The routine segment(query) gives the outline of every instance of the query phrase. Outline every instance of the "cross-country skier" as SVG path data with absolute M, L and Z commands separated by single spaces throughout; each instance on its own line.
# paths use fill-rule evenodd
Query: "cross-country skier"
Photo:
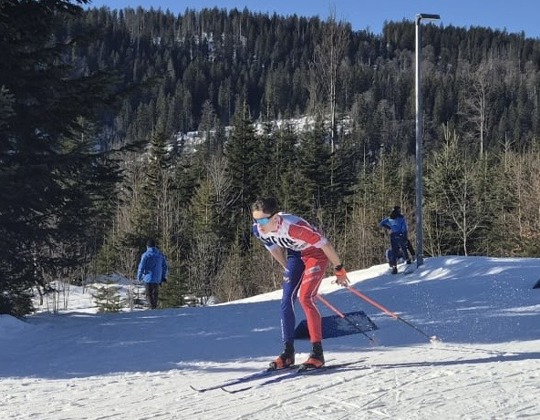
M 293 365 L 295 361 L 294 336 L 295 319 L 294 314 L 294 304 L 297 294 L 301 305 L 305 313 L 312 349 L 308 358 L 302 365 L 306 368 L 320 368 L 325 364 L 322 345 L 322 325 L 321 316 L 314 302 L 321 282 L 324 277 L 328 262 L 334 266 L 337 283 L 342 286 L 347 286 L 350 282 L 340 259 L 333 246 L 321 233 L 305 220 L 298 216 L 280 212 L 275 197 L 256 199 L 251 208 L 254 221 L 253 232 L 262 241 L 273 257 L 285 269 L 281 310 L 282 337 L 284 342 L 284 351 L 269 365 L 274 368 L 281 369 Z
M 389 217 L 384 218 L 378 225 L 390 231 L 391 252 L 389 256 L 389 263 L 392 269 L 392 274 L 397 274 L 397 257 L 401 254 L 408 264 L 411 264 L 411 260 L 408 253 L 408 245 L 409 245 L 407 224 L 399 206 L 395 206 Z

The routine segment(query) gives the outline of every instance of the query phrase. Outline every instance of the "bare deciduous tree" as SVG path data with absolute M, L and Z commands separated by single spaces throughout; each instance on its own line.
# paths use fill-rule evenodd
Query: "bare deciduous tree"
M 334 151 L 335 143 L 337 136 L 337 118 L 338 98 L 339 90 L 342 86 L 340 74 L 340 67 L 344 59 L 348 46 L 348 33 L 346 23 L 342 21 L 336 21 L 335 14 L 335 10 L 327 20 L 321 43 L 315 47 L 315 55 L 311 64 L 311 84 L 309 88 L 310 96 L 311 109 L 324 118 L 328 117 L 330 120 L 330 128 L 332 151 Z

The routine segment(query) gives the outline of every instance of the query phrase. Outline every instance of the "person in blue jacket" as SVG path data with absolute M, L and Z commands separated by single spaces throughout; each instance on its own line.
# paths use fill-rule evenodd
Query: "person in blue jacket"
M 397 259 L 401 254 L 408 264 L 411 264 L 411 260 L 408 253 L 409 245 L 407 224 L 405 218 L 401 213 L 401 210 L 399 206 L 395 206 L 389 217 L 384 218 L 378 225 L 390 231 L 391 252 L 388 253 L 389 263 L 392 269 L 392 274 L 397 274 Z
M 155 240 L 149 239 L 147 242 L 147 250 L 143 253 L 138 267 L 137 278 L 140 281 L 144 281 L 145 285 L 146 294 L 149 306 L 155 310 L 158 306 L 159 285 L 167 281 L 168 266 L 166 258 L 164 255 L 156 246 Z

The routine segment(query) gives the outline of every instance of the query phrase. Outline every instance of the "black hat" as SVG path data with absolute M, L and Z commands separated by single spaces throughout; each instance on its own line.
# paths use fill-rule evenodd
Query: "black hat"
M 400 212 L 400 208 L 399 206 L 395 206 L 390 215 L 391 220 L 392 219 L 396 219 L 401 214 Z
M 154 239 L 148 239 L 147 243 L 147 247 L 155 247 L 156 245 L 156 243 Z

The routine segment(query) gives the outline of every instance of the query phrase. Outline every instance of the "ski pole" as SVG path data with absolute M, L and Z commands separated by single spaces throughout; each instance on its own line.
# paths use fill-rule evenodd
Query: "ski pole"
M 375 340 L 362 330 L 358 325 L 353 322 L 344 314 L 327 301 L 327 300 L 320 295 L 316 295 L 317 298 L 324 304 L 333 311 L 340 317 L 345 320 L 356 329 L 366 337 L 367 337 L 371 344 L 376 344 Z
M 428 338 L 432 342 L 441 341 L 435 336 L 431 336 L 426 333 L 419 328 L 383 306 L 367 296 L 357 290 L 351 286 L 347 286 L 347 289 L 362 299 L 384 312 L 390 316 L 404 323 L 413 328 L 421 334 Z

